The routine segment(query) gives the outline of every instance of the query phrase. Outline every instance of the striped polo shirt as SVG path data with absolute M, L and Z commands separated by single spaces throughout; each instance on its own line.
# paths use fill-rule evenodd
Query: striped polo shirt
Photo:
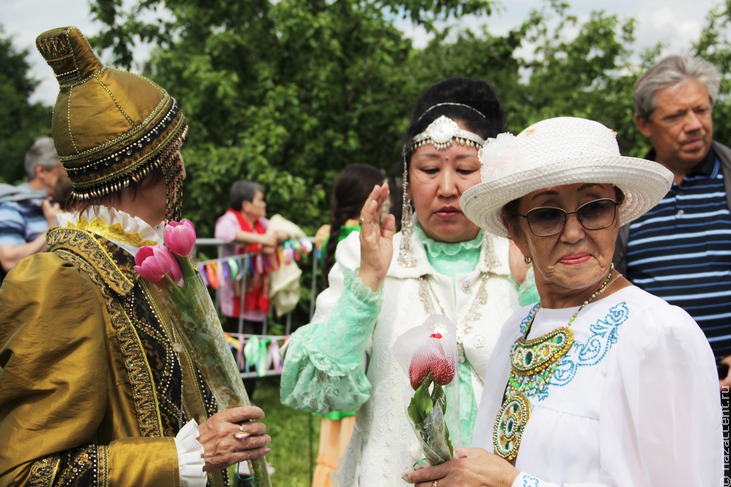
M 18 201 L 12 201 L 0 202 L 0 245 L 19 245 L 24 244 L 33 240 L 40 234 L 48 230 L 48 223 L 43 213 L 42 206 L 43 199 L 23 199 Z M 21 187 L 26 186 L 29 193 L 39 193 L 30 188 L 25 182 Z
M 731 214 L 727 203 L 721 163 L 712 149 L 706 158 L 687 175 L 679 185 L 673 184 L 670 190 L 657 206 L 631 224 L 627 249 L 627 277 L 636 285 L 674 305 L 683 308 L 694 318 L 706 335 L 717 358 L 731 355 Z M 654 159 L 654 153 L 649 153 L 647 159 Z
M 48 230 L 48 223 L 43 213 L 42 206 L 43 199 L 36 198 L 39 192 L 31 188 L 26 182 L 16 187 L 13 195 L 3 195 L 4 201 L 0 201 L 0 245 L 21 245 L 33 240 L 40 234 Z M 0 285 L 4 279 L 5 273 L 0 266 Z

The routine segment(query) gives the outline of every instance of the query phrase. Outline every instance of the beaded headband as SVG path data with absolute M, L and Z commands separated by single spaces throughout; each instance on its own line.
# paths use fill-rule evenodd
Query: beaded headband
M 438 103 L 430 107 L 425 111 L 422 114 L 417 121 L 422 119 L 425 115 L 435 108 L 443 106 L 457 106 L 461 107 L 466 108 L 474 112 L 483 118 L 487 118 L 482 112 L 471 106 L 462 103 L 454 102 L 441 102 L 443 103 Z
M 427 127 L 425 131 L 414 136 L 410 143 L 405 144 L 403 150 L 404 156 L 408 155 L 424 145 L 429 144 L 433 145 L 438 150 L 445 150 L 452 145 L 454 140 L 461 145 L 471 146 L 479 149 L 485 142 L 483 138 L 472 132 L 461 129 L 456 122 L 449 118 L 442 115 L 436 119 Z

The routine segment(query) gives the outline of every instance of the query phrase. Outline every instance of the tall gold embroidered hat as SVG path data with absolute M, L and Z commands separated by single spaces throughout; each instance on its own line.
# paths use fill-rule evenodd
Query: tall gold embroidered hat
M 182 186 L 178 180 L 183 178 L 169 173 L 182 173 L 182 168 L 176 169 L 179 149 L 187 130 L 186 120 L 175 99 L 162 88 L 145 77 L 103 65 L 81 32 L 76 27 L 61 27 L 44 32 L 36 38 L 37 48 L 54 71 L 60 87 L 53 114 L 52 128 L 56 149 L 73 185 L 72 199 L 83 201 L 92 200 L 121 190 L 133 181 L 138 182 L 157 166 L 165 175 L 169 199 L 179 199 Z

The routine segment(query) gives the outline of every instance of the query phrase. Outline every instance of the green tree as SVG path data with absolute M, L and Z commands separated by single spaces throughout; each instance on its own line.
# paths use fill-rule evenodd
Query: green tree
M 489 14 L 491 3 L 485 0 L 469 0 L 356 2 L 351 0 L 301 2 L 296 0 L 239 2 L 234 5 L 214 2 L 146 0 L 125 11 L 118 0 L 94 0 L 91 7 L 96 16 L 110 27 L 98 39 L 102 47 L 112 47 L 122 64 L 129 62 L 131 40 L 156 42 L 159 46 L 147 67 L 147 74 L 171 91 L 181 102 L 192 124 L 185 156 L 190 172 L 186 212 L 204 232 L 212 230 L 213 215 L 224 211 L 229 184 L 239 178 L 254 179 L 267 185 L 270 212 L 280 212 L 312 233 L 326 219 L 327 193 L 337 172 L 348 163 L 362 160 L 389 169 L 399 158 L 399 138 L 416 94 L 425 88 L 414 83 L 412 75 L 404 67 L 412 50 L 411 42 L 393 25 L 398 18 L 406 18 L 432 32 L 439 21 L 471 13 Z M 139 20 L 154 9 L 166 9 L 165 19 L 144 23 Z
M 455 41 L 447 42 L 450 33 L 445 30 L 421 51 L 412 54 L 412 71 L 432 81 L 442 76 L 459 74 L 487 80 L 495 87 L 505 108 L 508 130 L 515 133 L 542 119 L 558 116 L 575 116 L 595 119 L 616 130 L 622 151 L 637 154 L 643 150 L 641 137 L 634 127 L 631 104 L 631 92 L 638 68 L 632 63 L 635 20 L 593 11 L 588 20 L 581 22 L 571 13 L 567 2 L 552 0 L 533 10 L 525 20 L 503 36 L 494 36 L 484 27 L 478 32 L 465 31 L 458 34 Z M 418 70 L 420 64 L 431 68 Z
M 144 72 L 167 89 L 180 101 L 192 125 L 184 152 L 188 174 L 185 214 L 194 221 L 201 235 L 212 235 L 216 216 L 224 212 L 231 182 L 244 178 L 258 181 L 267 187 L 268 214 L 281 213 L 311 235 L 327 218 L 329 190 L 338 171 L 350 162 L 366 162 L 388 169 L 399 160 L 400 138 L 416 95 L 427 86 L 418 86 L 407 66 L 412 44 L 394 24 L 403 17 L 433 32 L 437 23 L 459 15 L 490 12 L 490 0 L 412 0 L 372 2 L 314 0 L 250 1 L 233 3 L 150 0 L 139 1 L 127 10 L 119 0 L 91 0 L 92 12 L 109 27 L 91 44 L 113 49 L 121 66 L 131 61 L 131 43 L 143 41 L 158 44 Z M 156 9 L 164 9 L 163 20 L 140 21 Z M 306 322 L 309 309 L 300 309 L 296 322 Z M 306 307 L 307 291 L 303 290 L 302 308 Z M 305 282 L 312 278 L 306 269 Z
M 589 19 L 580 25 L 575 17 L 567 13 L 568 4 L 554 4 L 554 10 L 548 14 L 534 12 L 526 27 L 526 41 L 535 46 L 532 59 L 524 61 L 523 67 L 529 75 L 520 100 L 525 118 L 524 126 L 546 118 L 557 116 L 575 116 L 597 120 L 616 131 L 623 152 L 632 153 L 639 139 L 632 118 L 632 89 L 636 72 L 631 59 L 635 25 L 634 19 L 624 19 L 601 12 L 592 12 Z M 574 30 L 578 33 L 568 40 L 563 33 Z M 551 18 L 552 13 L 558 16 L 555 20 Z
M 24 156 L 36 136 L 50 135 L 51 110 L 39 103 L 31 103 L 29 100 L 39 82 L 29 76 L 30 65 L 27 59 L 28 51 L 14 48 L 11 37 L 5 35 L 4 28 L 0 24 L 0 101 L 0 152 L 4 161 L 0 166 L 0 182 L 18 183 L 25 177 L 24 164 Z
M 727 121 L 731 120 L 731 78 L 729 74 L 731 70 L 731 0 L 717 4 L 706 16 L 706 23 L 698 41 L 693 44 L 691 53 L 715 64 L 722 76 L 719 98 L 714 107 L 714 138 L 725 144 L 731 144 L 731 124 Z

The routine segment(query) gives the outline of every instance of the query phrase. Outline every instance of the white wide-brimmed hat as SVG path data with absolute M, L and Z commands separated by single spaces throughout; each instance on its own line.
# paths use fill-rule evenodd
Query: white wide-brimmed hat
M 482 182 L 464 192 L 460 201 L 464 214 L 479 226 L 497 235 L 509 236 L 501 218 L 501 210 L 507 203 L 540 189 L 577 183 L 609 183 L 621 188 L 625 198 L 619 209 L 620 224 L 627 224 L 655 206 L 667 193 L 672 183 L 673 174 L 659 163 L 644 159 L 621 156 L 614 131 L 595 121 L 571 117 L 559 117 L 541 121 L 529 127 L 516 136 L 505 133 L 487 141 L 478 154 L 482 163 Z

